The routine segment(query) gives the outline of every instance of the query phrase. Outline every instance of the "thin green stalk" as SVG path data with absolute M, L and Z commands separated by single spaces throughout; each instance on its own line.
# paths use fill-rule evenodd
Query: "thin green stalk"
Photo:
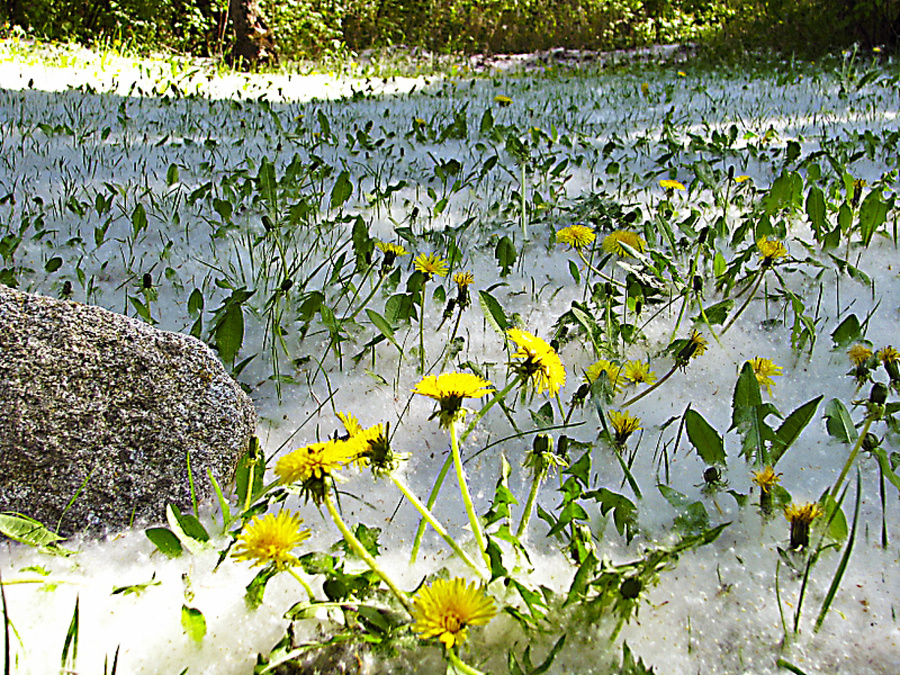
M 292 567 L 288 567 L 288 572 L 299 582 L 306 592 L 308 596 L 311 603 L 315 603 L 315 596 L 312 590 L 306 581 L 301 577 L 297 573 Z
M 365 308 L 377 292 L 387 275 L 383 274 L 380 274 L 377 283 L 374 285 L 369 294 L 359 305 L 355 311 L 350 316 L 345 318 L 344 321 L 353 321 L 360 311 Z M 355 295 L 349 303 L 351 307 L 356 296 Z M 366 277 L 368 274 L 367 270 Z
M 723 336 L 744 311 L 753 299 L 758 288 L 763 279 L 766 267 L 762 267 L 759 272 L 757 278 L 752 287 L 747 297 L 742 305 L 722 329 L 721 334 Z
M 445 651 L 446 658 L 456 671 L 465 675 L 485 675 L 480 671 L 464 663 L 452 649 L 450 649 Z
M 487 567 L 490 568 L 490 559 L 487 554 L 486 544 L 480 524 L 472 502 L 463 471 L 457 436 L 456 425 L 452 423 L 450 427 L 451 449 L 459 486 L 461 494 L 473 533 L 475 537 L 477 545 L 485 560 Z
M 496 393 L 494 397 L 480 410 L 462 435 L 459 442 L 463 443 L 479 421 L 489 410 L 494 404 L 503 399 L 514 386 L 522 379 L 518 375 L 501 391 Z M 429 510 L 433 508 L 450 467 L 453 458 L 449 455 L 443 464 L 428 498 L 426 508 Z M 410 558 L 411 563 L 415 563 L 421 544 L 427 523 L 422 518 L 416 532 Z
M 658 380 L 651 386 L 622 404 L 623 408 L 631 405 L 644 397 L 659 387 L 677 371 L 679 365 L 675 364 L 662 378 Z
M 390 477 L 393 483 L 419 512 L 422 516 L 453 550 L 472 570 L 487 582 L 488 578 L 484 571 L 478 567 L 470 557 L 466 554 L 432 513 L 409 489 L 402 480 L 391 474 Z
M 869 415 L 866 419 L 863 427 L 851 452 L 835 484 L 828 495 L 834 500 L 849 470 L 856 458 L 864 440 L 874 419 L 873 415 Z
M 539 490 L 540 485 L 546 476 L 547 472 L 545 468 L 543 471 L 536 472 L 533 478 L 529 493 L 519 525 L 516 531 L 516 537 L 521 539 L 525 533 L 531 517 Z
M 430 510 L 433 507 L 452 462 L 452 457 L 448 455 L 441 469 L 429 495 L 426 508 Z M 411 564 L 415 563 L 427 523 L 424 518 L 420 520 L 412 548 L 410 560 Z
M 425 369 L 424 329 L 425 311 L 425 295 L 426 285 L 424 282 L 420 290 L 421 295 L 420 302 L 419 331 L 420 373 L 424 375 Z
M 581 259 L 590 270 L 604 280 L 623 288 L 626 286 L 623 283 L 618 281 L 595 268 L 585 257 L 581 249 L 579 248 L 575 248 Z
M 362 559 L 385 583 L 391 591 L 409 613 L 413 615 L 414 607 L 407 594 L 401 590 L 385 571 L 381 567 L 372 555 L 368 552 L 351 531 L 341 517 L 331 497 L 330 492 L 326 489 L 324 495 L 324 502 L 333 520 L 354 553 Z

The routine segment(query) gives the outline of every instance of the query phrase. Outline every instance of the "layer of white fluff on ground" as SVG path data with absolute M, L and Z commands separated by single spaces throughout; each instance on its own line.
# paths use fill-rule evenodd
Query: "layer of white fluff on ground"
M 303 598 L 302 588 L 286 573 L 269 582 L 262 607 L 248 611 L 242 596 L 256 570 L 230 559 L 215 568 L 224 537 L 215 537 L 209 550 L 169 561 L 138 531 L 112 533 L 100 542 L 65 541 L 78 554 L 61 559 L 4 541 L 0 554 L 4 582 L 24 581 L 4 587 L 15 673 L 56 672 L 76 602 L 79 608 L 78 673 L 100 673 L 118 655 L 118 673 L 245 674 L 286 632 L 285 610 Z M 777 548 L 786 546 L 788 524 L 779 517 L 764 525 L 752 506 L 740 511 L 724 492 L 707 509 L 733 522 L 714 544 L 683 556 L 676 569 L 667 572 L 621 637 L 659 673 L 775 673 L 781 654 L 806 672 L 888 673 L 900 671 L 898 537 L 900 514 L 896 497 L 888 497 L 886 519 L 893 538 L 886 550 L 879 548 L 880 504 L 873 489 L 878 466 L 865 459 L 860 466 L 869 490 L 862 503 L 861 530 L 839 593 L 821 632 L 813 638 L 809 627 L 784 649 L 774 582 Z M 364 82 L 323 77 L 240 77 L 181 80 L 182 89 L 219 99 L 231 97 L 289 102 L 348 96 L 327 107 L 335 126 L 391 116 L 407 123 L 471 101 L 473 110 L 490 107 L 495 93 L 510 94 L 516 107 L 494 110 L 498 122 L 529 108 L 536 127 L 565 126 L 565 99 L 571 94 L 591 100 L 598 145 L 615 136 L 660 139 L 662 116 L 677 105 L 677 124 L 701 130 L 717 105 L 743 112 L 744 124 L 762 135 L 771 127 L 781 141 L 796 139 L 809 151 L 818 125 L 886 129 L 895 123 L 889 110 L 846 110 L 828 86 L 792 82 L 790 98 L 772 81 L 703 78 L 705 97 L 686 91 L 673 69 L 663 69 L 650 84 L 655 92 L 671 87 L 671 101 L 650 103 L 639 95 L 640 82 L 628 74 L 613 88 L 612 79 L 530 80 L 518 77 L 445 83 L 438 98 L 423 80 L 373 88 L 391 95 L 352 100 Z M 820 393 L 847 402 L 857 397 L 845 351 L 831 351 L 828 336 L 850 307 L 861 319 L 881 300 L 866 333 L 876 347 L 897 343 L 900 262 L 893 244 L 878 237 L 855 263 L 877 281 L 877 299 L 865 285 L 828 276 L 821 280 L 824 321 L 811 359 L 793 352 L 784 329 L 771 334 L 758 327 L 767 316 L 764 303 L 754 303 L 734 329 L 658 393 L 631 407 L 644 428 L 633 474 L 645 477 L 640 526 L 650 539 L 663 542 L 675 513 L 652 486 L 654 449 L 661 425 L 691 404 L 721 433 L 730 426 L 731 393 L 742 363 L 760 355 L 784 367 L 770 399 L 785 414 Z M 160 181 L 173 159 L 146 144 L 196 134 L 216 140 L 220 165 L 279 155 L 277 130 L 264 114 L 245 144 L 224 142 L 239 137 L 241 109 L 199 99 L 165 101 L 136 95 L 159 90 L 166 77 L 163 67 L 141 69 L 125 59 L 107 63 L 83 53 L 76 70 L 27 64 L 8 54 L 1 68 L 4 156 L 40 121 L 99 131 L 118 109 L 95 96 L 65 90 L 72 82 L 122 94 L 135 137 L 129 151 L 143 162 L 118 166 L 119 180 L 151 175 Z M 362 501 L 343 498 L 347 520 L 382 528 L 383 562 L 403 588 L 414 589 L 425 575 L 447 564 L 453 574 L 467 575 L 432 536 L 415 566 L 406 562 L 417 515 L 390 485 L 357 473 L 339 487 Z M 503 280 L 510 285 L 492 291 L 535 333 L 547 337 L 560 308 L 579 296 L 567 269 L 573 254 L 548 245 L 544 230 L 525 248 L 528 264 Z M 834 481 L 848 450 L 828 438 L 819 415 L 777 467 L 796 501 L 814 500 Z M 355 413 L 365 425 L 398 419 L 418 378 L 407 364 L 393 387 L 377 383 L 359 367 L 330 373 L 336 409 Z M 430 419 L 431 401 L 412 400 L 394 447 L 413 456 L 402 471 L 414 491 L 425 496 L 447 451 L 447 438 Z M 270 387 L 255 392 L 265 453 L 274 453 L 329 393 L 320 378 L 311 390 L 287 386 L 280 403 Z M 563 592 L 571 581 L 574 568 L 543 536 L 547 526 L 535 517 L 530 528 L 532 580 Z M 58 199 L 54 161 L 75 169 L 62 180 L 98 184 L 101 179 L 87 175 L 77 150 L 60 142 L 42 167 L 17 165 L 19 174 L 43 173 L 31 197 Z M 512 632 L 509 618 L 499 617 L 486 628 L 470 631 L 472 652 L 489 672 L 503 672 Z M 593 673 L 606 648 L 587 624 L 555 661 L 553 672 Z M 461 321 L 469 352 L 503 366 L 501 343 L 475 307 Z M 670 459 L 670 486 L 697 499 L 704 465 L 685 443 Z M 478 510 L 484 512 L 494 491 L 500 448 L 467 466 Z M 312 530 L 308 550 L 328 550 L 340 534 L 313 506 L 292 501 Z M 497 279 L 497 264 L 481 241 L 475 241 L 465 260 L 480 288 Z M 568 401 L 592 360 L 585 350 L 567 344 L 561 354 L 569 375 L 562 399 Z M 833 553 L 818 564 L 806 600 L 806 614 L 817 611 L 839 557 Z M 754 490 L 734 433 L 726 435 L 731 470 L 725 476 L 739 493 Z M 647 340 L 631 357 L 640 358 L 665 346 L 676 322 L 672 311 L 646 328 Z M 456 533 L 466 533 L 464 515 L 450 478 L 436 512 Z M 623 476 L 609 449 L 597 447 L 593 459 L 598 482 L 618 490 Z M 286 446 L 286 450 L 339 428 L 338 420 L 326 408 Z M 181 610 L 186 603 L 201 610 L 209 627 L 202 643 L 193 642 L 182 630 Z M 113 259 L 98 278 L 112 307 L 121 311 L 121 264 Z M 574 169 L 567 197 L 592 190 L 616 193 L 616 179 L 584 176 Z M 514 468 L 511 487 L 522 503 L 528 488 L 519 465 L 526 443 L 518 441 L 501 446 Z M 470 448 L 510 434 L 505 419 L 488 415 L 470 440 Z M 190 320 L 176 299 L 160 298 L 162 328 L 185 330 Z M 433 673 L 442 666 L 436 647 L 404 660 L 402 668 Z M 618 161 L 649 170 L 644 201 L 660 199 L 650 154 Z M 599 545 L 602 553 L 619 562 L 630 558 L 611 524 Z M 367 214 L 373 235 L 391 240 L 396 203 L 390 213 Z M 467 202 L 487 196 L 455 195 L 442 224 L 461 223 Z M 773 180 L 765 161 L 737 168 L 764 186 Z M 398 665 L 365 657 L 358 672 L 393 672 Z M 309 619 L 294 626 L 299 639 L 319 637 L 319 623 Z M 28 290 L 58 294 L 57 280 L 29 279 Z M 196 259 L 184 258 L 178 269 L 183 278 L 204 274 Z M 21 250 L 33 269 L 43 269 L 38 243 Z M 379 371 L 397 369 L 395 352 L 379 352 Z M 551 479 L 539 502 L 550 511 L 558 502 Z M 796 580 L 783 580 L 787 613 L 792 612 Z M 428 331 L 426 353 L 439 353 L 443 335 Z M 284 121 L 315 114 L 298 106 L 280 112 Z M 408 159 L 426 163 L 429 146 L 409 150 Z M 266 369 L 255 363 L 243 375 L 265 381 Z M 113 593 L 113 589 L 149 582 L 141 593 Z M 248 325 L 247 344 L 261 341 L 260 328 Z M 202 520 L 215 533 L 217 515 L 207 508 Z M 180 126 L 179 117 L 195 119 L 195 131 Z M 877 179 L 884 168 L 871 163 L 868 178 Z M 31 103 L 14 92 L 31 88 L 35 95 Z M 416 86 L 427 95 L 396 96 Z M 150 247 L 136 254 L 152 259 L 160 253 Z M 595 531 L 603 536 L 602 518 L 595 513 Z M 732 119 L 721 109 L 724 130 Z M 39 92 L 64 92 L 56 100 Z M 593 431 L 575 431 L 589 441 Z

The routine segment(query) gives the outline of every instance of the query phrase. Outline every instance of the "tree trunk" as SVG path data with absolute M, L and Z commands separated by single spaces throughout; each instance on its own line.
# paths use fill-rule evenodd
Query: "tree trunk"
M 235 42 L 230 57 L 231 64 L 246 70 L 253 69 L 261 65 L 273 65 L 278 61 L 272 36 L 264 20 L 257 0 L 230 0 L 229 9 L 235 29 Z

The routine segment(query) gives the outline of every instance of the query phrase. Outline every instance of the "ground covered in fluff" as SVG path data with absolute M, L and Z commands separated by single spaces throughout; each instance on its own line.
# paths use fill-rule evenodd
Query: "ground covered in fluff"
M 623 644 L 657 673 L 897 672 L 900 668 L 900 604 L 897 379 L 890 371 L 900 309 L 896 203 L 900 98 L 896 63 L 856 51 L 817 65 L 786 61 L 713 69 L 684 60 L 597 69 L 589 64 L 474 73 L 460 66 L 440 76 L 403 78 L 357 65 L 350 74 L 236 76 L 202 64 L 128 60 L 113 52 L 41 51 L 7 41 L 0 49 L 0 281 L 25 290 L 97 304 L 210 342 L 252 396 L 261 416 L 259 435 L 270 470 L 289 451 L 344 430 L 337 412 L 351 412 L 365 426 L 389 422 L 393 450 L 410 455 L 394 471 L 424 500 L 450 448 L 430 399 L 411 392 L 426 373 L 476 372 L 500 390 L 515 377 L 507 330 L 516 326 L 544 339 L 566 368 L 557 396 L 514 388 L 478 422 L 462 447 L 472 500 L 503 556 L 487 589 L 500 611 L 486 626 L 471 626 L 461 657 L 484 672 L 526 672 L 524 649 L 537 665 L 559 644 L 549 672 L 616 672 Z M 249 607 L 244 593 L 259 569 L 221 555 L 241 526 L 213 503 L 198 512 L 211 538 L 170 559 L 137 528 L 95 541 L 61 541 L 69 556 L 6 541 L 0 550 L 11 673 L 46 673 L 63 666 L 85 672 L 228 674 L 253 673 L 292 627 L 295 647 L 344 632 L 355 639 L 304 655 L 323 672 L 438 672 L 445 665 L 437 642 L 416 639 L 401 620 L 387 631 L 324 604 L 286 618 L 284 612 L 307 597 L 295 578 L 283 572 L 269 580 L 261 605 Z M 419 515 L 389 481 L 348 466 L 336 486 L 346 522 L 380 530 L 378 559 L 406 592 L 436 572 L 478 578 L 430 531 L 416 563 L 408 562 Z M 355 573 L 363 564 L 332 548 L 341 535 L 323 508 L 287 492 L 285 505 L 301 514 L 311 534 L 296 553 L 326 552 Z M 541 433 L 550 438 L 561 460 L 543 481 L 528 528 L 514 537 L 533 480 L 524 463 Z M 479 559 L 453 471 L 433 511 L 465 549 Z M 790 507 L 819 502 L 809 545 L 791 548 Z M 651 575 L 622 566 L 703 536 L 713 541 L 665 557 Z M 302 571 L 318 600 L 333 597 L 332 576 Z M 749 391 L 745 364 L 756 358 L 759 404 L 734 393 Z M 842 475 L 865 419 L 873 436 Z M 884 408 L 863 405 L 876 381 L 886 385 Z M 449 270 L 421 271 L 412 261 L 435 255 Z M 594 233 L 591 241 L 556 235 L 577 223 Z M 392 267 L 376 242 L 404 247 Z M 612 587 L 600 585 L 603 562 L 614 569 Z M 471 421 L 488 399 L 467 399 Z M 636 376 L 635 362 L 647 363 L 652 376 Z M 636 598 L 624 583 L 640 577 Z

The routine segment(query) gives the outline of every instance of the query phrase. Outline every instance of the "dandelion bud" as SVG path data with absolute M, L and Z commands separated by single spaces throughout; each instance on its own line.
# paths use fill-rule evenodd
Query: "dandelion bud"
M 888 387 L 884 384 L 880 382 L 876 382 L 873 386 L 870 392 L 869 401 L 871 403 L 879 405 L 884 405 L 887 399 L 888 393 Z
M 870 432 L 867 432 L 863 439 L 861 448 L 867 452 L 871 452 L 878 448 L 880 444 L 880 441 L 876 435 Z
M 637 578 L 632 577 L 624 580 L 621 584 L 619 590 L 621 597 L 628 599 L 636 599 L 639 595 L 642 589 L 642 582 Z

